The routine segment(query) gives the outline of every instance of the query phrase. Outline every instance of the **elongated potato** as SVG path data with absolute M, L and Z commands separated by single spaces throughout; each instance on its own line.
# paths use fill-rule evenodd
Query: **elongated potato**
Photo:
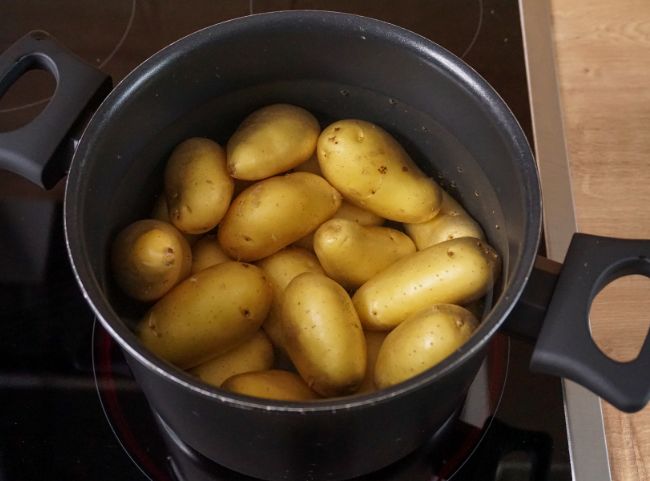
M 314 153 L 320 129 L 319 124 L 315 117 L 303 108 L 287 104 L 274 104 L 255 111 L 246 118 L 230 138 L 227 145 L 228 169 L 233 178 L 248 180 L 259 180 L 287 171 L 305 161 Z
M 202 270 L 217 264 L 229 261 L 232 261 L 219 245 L 216 235 L 205 235 L 192 246 L 192 267 L 191 272 L 194 274 Z
M 440 243 L 409 255 L 396 262 L 372 278 L 358 289 L 353 296 L 353 301 L 365 330 L 386 330 L 394 328 L 410 315 L 434 304 L 461 304 L 468 303 L 483 296 L 493 285 L 500 272 L 500 260 L 497 254 L 489 245 L 477 239 L 466 237 Z
M 367 394 L 378 390 L 374 380 L 375 372 L 375 367 L 380 348 L 388 334 L 388 331 L 364 331 L 367 348 L 367 364 L 365 377 L 357 393 L 358 394 Z
M 234 188 L 234 181 L 227 173 L 225 153 L 219 145 L 211 140 L 203 138 L 191 138 L 181 143 L 175 148 L 167 162 L 164 176 L 166 197 L 170 218 L 173 224 L 184 233 L 197 234 L 209 231 L 219 223 L 229 206 Z
M 131 224 L 118 234 L 112 245 L 111 260 L 111 265 L 114 278 L 121 289 L 132 298 L 142 301 L 152 301 L 160 298 L 177 284 L 189 275 L 192 262 L 191 250 L 189 244 L 177 229 L 170 224 L 158 220 L 146 219 Z
M 266 370 L 264 371 L 249 372 L 236 375 L 227 379 L 221 386 L 225 389 L 240 394 L 269 399 L 288 401 L 305 401 L 317 399 L 319 398 L 318 394 L 311 390 L 300 376 L 291 372 L 279 370 Z
M 395 139 L 385 131 L 372 123 L 360 120 L 342 120 L 329 125 L 321 134 L 318 141 L 317 152 L 319 163 L 324 176 L 347 200 L 380 216 L 394 221 L 415 223 L 428 221 L 437 214 L 441 203 L 441 188 L 421 171 Z
M 356 206 L 344 200 L 343 200 L 339 208 L 332 217 L 333 218 L 350 220 L 364 226 L 379 226 L 386 220 L 369 211 Z M 294 245 L 313 251 L 314 249 L 313 243 L 314 237 L 314 233 L 312 232 L 294 243 Z
M 350 289 L 356 288 L 387 267 L 403 257 L 416 251 L 413 241 L 405 234 L 392 228 L 375 226 L 363 226 L 353 221 L 342 219 L 331 219 L 320 226 L 314 234 L 314 249 L 319 260 L 328 276 L 340 283 L 344 287 Z
M 282 304 L 282 328 L 285 334 L 285 348 L 297 370 L 310 387 L 323 396 L 334 396 L 350 394 L 356 391 L 364 378 L 366 367 L 366 347 L 364 335 L 356 312 L 346 291 L 333 280 L 321 274 L 313 273 L 303 273 L 293 279 L 285 289 Z
M 170 291 L 151 308 L 138 325 L 137 331 L 142 344 L 159 357 L 184 369 L 192 368 L 231 349 L 253 335 L 260 327 L 269 310 L 272 298 L 272 290 L 261 269 L 253 265 L 236 262 L 226 262 L 206 269 L 190 277 Z
M 459 306 L 447 304 L 438 304 L 430 307 L 411 316 L 389 333 L 380 348 L 375 367 L 375 383 L 378 388 L 386 388 L 406 380 L 436 365 L 455 351 L 467 341 L 478 324 L 474 316 L 467 310 Z
M 219 227 L 218 236 L 220 244 L 224 250 L 231 258 L 248 261 L 258 260 L 274 253 L 316 229 L 320 224 L 331 217 L 340 206 L 341 196 L 325 179 L 314 174 L 303 172 L 296 172 L 287 175 L 274 177 L 260 181 L 242 192 L 232 203 Z
M 281 324 L 281 300 L 286 286 L 297 276 L 305 272 L 325 273 L 316 256 L 304 248 L 290 246 L 281 250 L 270 256 L 258 261 L 257 265 L 263 270 L 273 290 L 273 301 L 268 315 L 262 327 L 276 347 L 284 350 L 284 336 Z
M 472 237 L 480 239 L 484 239 L 484 235 L 480 226 L 450 195 L 443 191 L 441 208 L 437 215 L 429 221 L 423 223 L 411 224 L 405 223 L 404 227 L 407 233 L 413 240 L 418 250 L 421 250 L 432 245 L 449 240 L 461 237 Z
M 272 367 L 274 360 L 273 346 L 267 336 L 260 330 L 249 339 L 225 353 L 195 367 L 190 372 L 206 383 L 219 387 L 227 379 L 235 375 L 247 372 L 267 370 Z

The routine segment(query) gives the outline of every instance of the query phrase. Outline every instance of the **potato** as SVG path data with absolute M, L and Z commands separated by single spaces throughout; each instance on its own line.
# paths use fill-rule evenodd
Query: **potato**
M 274 177 L 258 182 L 241 193 L 232 203 L 219 227 L 218 236 L 220 244 L 224 250 L 231 258 L 248 261 L 258 260 L 274 253 L 316 229 L 320 224 L 331 217 L 340 206 L 341 196 L 325 179 L 314 174 L 303 172 L 296 172 L 287 175 Z
M 443 242 L 406 256 L 382 271 L 360 287 L 353 296 L 353 301 L 365 330 L 386 330 L 394 328 L 410 315 L 434 304 L 464 304 L 479 298 L 491 289 L 500 271 L 500 260 L 497 254 L 489 245 L 477 239 L 466 237 Z
M 314 249 L 319 260 L 328 276 L 340 283 L 344 288 L 351 289 L 356 288 L 381 271 L 401 258 L 416 251 L 413 241 L 405 234 L 392 228 L 375 226 L 363 226 L 353 221 L 342 219 L 331 219 L 320 226 L 314 234 Z
M 111 265 L 114 278 L 119 287 L 129 296 L 140 301 L 153 301 L 160 298 L 182 280 L 189 275 L 192 262 L 191 252 L 189 244 L 177 229 L 170 224 L 158 220 L 148 219 L 132 223 L 119 233 L 112 244 Z
M 258 261 L 257 265 L 263 270 L 273 290 L 273 299 L 270 311 L 262 327 L 266 332 L 275 346 L 284 350 L 284 337 L 281 324 L 281 299 L 286 287 L 293 278 L 305 272 L 325 273 L 315 255 L 307 250 L 297 247 L 287 247 L 270 256 Z
M 151 212 L 151 218 L 165 222 L 169 224 L 173 224 L 169 216 L 167 203 L 165 193 L 163 192 L 157 197 Z M 181 233 L 185 238 L 191 246 L 200 238 L 200 235 L 189 234 L 181 232 Z
M 450 195 L 443 191 L 442 194 L 442 202 L 440 210 L 434 218 L 427 222 L 415 224 L 404 224 L 405 231 L 413 240 L 418 250 L 421 250 L 432 245 L 459 237 L 472 237 L 480 239 L 484 239 L 484 235 L 480 226 Z
M 386 220 L 373 213 L 349 203 L 343 200 L 339 208 L 333 216 L 332 219 L 337 218 L 350 220 L 356 222 L 361 225 L 368 226 L 379 226 Z M 295 242 L 294 245 L 312 251 L 314 250 L 313 244 L 314 234 L 313 232 Z
M 309 172 L 318 175 L 322 176 L 322 174 L 316 153 L 314 150 L 314 153 L 304 162 L 296 166 L 294 170 L 296 171 Z
M 293 105 L 283 104 L 276 104 L 259 109 L 248 116 L 229 139 L 227 146 L 227 157 L 228 169 L 233 178 L 248 180 L 260 180 L 287 171 L 308 159 L 314 153 L 320 129 L 319 123 L 314 116 L 304 109 Z
M 272 290 L 261 269 L 253 265 L 236 262 L 226 262 L 206 269 L 188 278 L 169 292 L 152 307 L 140 322 L 137 328 L 138 335 L 144 346 L 163 359 L 183 369 L 189 369 L 225 352 L 251 337 L 259 328 L 268 313 L 272 298 Z
M 440 187 L 423 173 L 394 138 L 381 128 L 369 122 L 358 120 L 342 120 L 329 125 L 320 135 L 317 146 L 317 155 L 323 175 L 347 200 L 384 218 L 399 222 L 415 223 L 428 221 L 437 214 L 442 200 Z
M 321 274 L 308 272 L 299 275 L 293 279 L 285 289 L 282 304 L 282 328 L 285 335 L 285 349 L 299 373 L 311 388 L 323 396 L 336 396 L 350 394 L 356 391 L 363 380 L 366 368 L 366 347 L 365 340 L 358 316 L 346 291 L 333 280 Z
M 377 390 L 374 380 L 375 372 L 375 366 L 379 351 L 388 333 L 387 331 L 365 331 L 364 333 L 366 341 L 367 351 L 367 365 L 364 379 L 357 393 L 358 394 L 367 394 Z
M 227 379 L 222 385 L 223 388 L 229 391 L 250 396 L 285 401 L 305 401 L 318 399 L 318 395 L 308 387 L 304 380 L 298 375 L 291 372 L 279 370 L 266 370 L 264 371 L 249 372 L 236 375 Z
M 165 192 L 170 218 L 173 224 L 184 233 L 195 234 L 204 233 L 212 229 L 219 223 L 229 206 L 234 188 L 234 181 L 227 173 L 225 153 L 219 145 L 211 140 L 203 138 L 191 138 L 178 145 L 173 151 L 166 165 L 164 174 Z
M 274 361 L 273 345 L 267 336 L 260 330 L 252 337 L 239 345 L 219 356 L 199 365 L 189 372 L 201 379 L 204 382 L 219 387 L 228 378 L 241 373 L 271 369 Z
M 219 244 L 216 235 L 205 235 L 192 246 L 192 267 L 191 272 L 194 274 L 204 269 L 224 262 L 233 260 L 227 256 Z
M 411 316 L 389 333 L 383 343 L 379 351 L 375 368 L 375 383 L 378 388 L 386 388 L 404 381 L 434 366 L 454 352 L 468 340 L 478 323 L 470 312 L 459 306 L 447 304 L 439 304 L 430 307 Z

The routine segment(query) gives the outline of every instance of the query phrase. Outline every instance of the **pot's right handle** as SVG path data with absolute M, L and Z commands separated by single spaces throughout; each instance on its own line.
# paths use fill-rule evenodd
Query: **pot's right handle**
M 21 38 L 0 55 L 0 97 L 27 71 L 35 68 L 46 70 L 52 74 L 56 81 L 56 88 L 46 107 L 29 123 L 15 130 L 0 133 L 0 168 L 14 172 L 42 187 L 50 188 L 65 174 L 75 146 L 73 142 L 67 143 L 74 131 L 85 123 L 87 117 L 111 89 L 111 78 L 87 63 L 60 45 L 44 31 L 33 31 Z
M 531 360 L 531 370 L 569 378 L 581 384 L 623 411 L 632 412 L 642 409 L 650 399 L 650 336 L 647 336 L 638 357 L 630 362 L 620 362 L 613 360 L 602 353 L 593 340 L 589 326 L 589 313 L 593 299 L 606 285 L 616 279 L 626 275 L 639 274 L 650 277 L 650 241 L 617 239 L 583 234 L 575 234 L 569 248 L 547 309 Z M 550 282 L 550 275 L 545 278 Z

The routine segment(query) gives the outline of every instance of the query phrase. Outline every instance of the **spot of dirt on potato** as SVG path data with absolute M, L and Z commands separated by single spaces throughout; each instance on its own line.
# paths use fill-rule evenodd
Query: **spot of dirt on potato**
M 253 239 L 250 237 L 246 235 L 244 235 L 243 238 L 244 241 L 247 242 L 252 242 Z
M 404 172 L 408 172 L 409 170 L 407 166 L 402 166 L 401 170 Z
M 240 311 L 245 318 L 249 318 L 251 317 L 251 313 L 249 309 L 245 308 L 240 308 Z
M 335 127 L 334 130 L 336 132 L 338 132 L 340 129 L 340 127 Z
M 447 254 L 449 257 L 453 257 L 455 254 L 455 252 L 453 250 L 449 249 L 448 251 L 447 249 Z
M 331 136 L 333 137 L 328 137 L 328 141 L 333 142 L 337 141 L 336 140 L 336 136 Z
M 380 174 L 386 174 L 387 172 L 387 166 L 383 165 L 377 169 Z

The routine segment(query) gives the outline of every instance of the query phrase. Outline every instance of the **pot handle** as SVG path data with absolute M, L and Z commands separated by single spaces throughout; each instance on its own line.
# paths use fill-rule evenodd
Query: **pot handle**
M 638 357 L 630 362 L 618 362 L 606 356 L 596 345 L 591 336 L 589 324 L 589 313 L 593 299 L 609 283 L 625 275 L 638 274 L 650 277 L 650 240 L 633 240 L 609 238 L 583 234 L 574 234 L 556 284 L 552 267 L 533 274 L 535 280 L 523 295 L 521 304 L 514 313 L 514 318 L 509 324 L 526 320 L 518 330 L 527 335 L 535 334 L 536 322 L 541 316 L 522 316 L 526 310 L 531 313 L 548 305 L 530 364 L 531 370 L 566 377 L 581 384 L 623 411 L 632 412 L 642 409 L 650 399 L 650 336 L 647 336 Z M 537 293 L 531 292 L 535 288 L 539 289 Z
M 51 73 L 56 81 L 55 92 L 42 112 L 27 124 L 15 130 L 0 133 L 0 168 L 11 171 L 44 188 L 51 188 L 65 175 L 77 143 L 73 136 L 84 126 L 90 114 L 110 91 L 112 85 L 110 77 L 87 63 L 59 44 L 44 31 L 32 31 L 20 39 L 0 55 L 0 97 L 28 70 L 42 69 Z

